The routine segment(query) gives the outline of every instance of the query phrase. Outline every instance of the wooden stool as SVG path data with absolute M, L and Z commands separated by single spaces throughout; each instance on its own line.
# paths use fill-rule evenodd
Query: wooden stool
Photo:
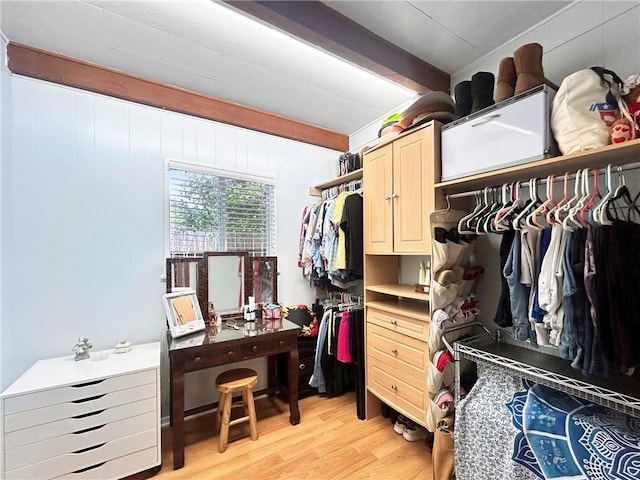
M 257 384 L 257 372 L 248 368 L 240 368 L 224 372 L 217 376 L 216 381 L 216 386 L 220 394 L 216 419 L 217 423 L 220 428 L 219 433 L 218 450 L 221 453 L 226 451 L 228 441 L 229 427 L 238 424 L 243 423 L 248 421 L 250 425 L 251 439 L 256 440 L 258 439 L 256 415 L 252 389 Z M 242 391 L 244 416 L 230 421 L 233 393 Z

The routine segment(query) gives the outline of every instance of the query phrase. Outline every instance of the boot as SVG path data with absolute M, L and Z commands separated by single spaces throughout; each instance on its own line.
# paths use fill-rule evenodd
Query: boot
M 471 113 L 474 113 L 494 104 L 493 94 L 495 77 L 491 72 L 477 72 L 472 77 L 471 83 L 472 105 Z
M 458 119 L 466 116 L 471 113 L 472 105 L 471 85 L 471 81 L 466 80 L 459 83 L 454 87 L 455 104 L 454 119 Z
M 535 87 L 545 83 L 545 79 L 543 71 L 542 61 L 543 47 L 537 43 L 531 43 L 520 46 L 514 53 L 514 63 L 517 76 L 515 87 L 515 96 Z
M 517 77 L 513 57 L 506 57 L 501 60 L 498 72 L 495 101 L 498 103 L 513 96 L 514 94 Z

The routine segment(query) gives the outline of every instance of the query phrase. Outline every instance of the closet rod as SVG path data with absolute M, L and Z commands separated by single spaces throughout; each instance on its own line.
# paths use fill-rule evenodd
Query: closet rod
M 460 198 L 483 194 L 485 189 L 476 190 L 450 194 L 445 194 L 445 198 L 452 199 Z M 619 169 L 623 171 L 630 171 L 640 169 L 640 162 L 636 162 L 623 165 L 612 166 L 612 173 L 617 172 Z M 564 173 L 559 175 L 554 175 L 554 183 L 564 181 Z M 520 188 L 529 188 L 528 180 L 523 182 L 516 182 Z M 540 184 L 546 184 L 548 178 L 544 177 L 538 179 Z M 597 169 L 599 174 L 604 174 L 607 167 Z M 568 180 L 572 180 L 576 178 L 576 173 L 573 173 L 568 176 Z M 494 185 L 486 188 L 501 188 L 502 184 L 498 185 Z M 515 182 L 504 182 L 509 185 Z M 589 172 L 593 172 L 594 169 L 589 168 Z M 585 169 L 577 169 L 581 171 Z

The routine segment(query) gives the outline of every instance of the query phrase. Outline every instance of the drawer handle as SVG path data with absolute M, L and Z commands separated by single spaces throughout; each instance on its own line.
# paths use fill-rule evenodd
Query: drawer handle
M 392 390 L 397 390 L 398 386 L 397 388 L 397 385 L 392 384 L 391 387 Z
M 391 198 L 391 196 L 387 196 L 389 195 L 385 196 L 385 200 L 390 200 Z
M 98 464 L 97 464 L 87 467 L 71 472 L 73 474 L 77 474 L 85 472 L 102 466 L 107 462 L 102 462 Z
M 96 415 L 103 413 L 106 410 L 104 409 L 97 411 L 79 415 L 75 416 L 73 416 L 70 418 L 76 419 L 80 419 Z
M 252 351 L 255 352 L 259 349 L 258 348 L 257 345 L 253 345 L 252 347 Z
M 479 120 L 475 123 L 470 126 L 472 127 L 480 126 L 482 125 L 490 122 L 500 117 L 500 114 L 494 114 Z
M 399 351 L 395 348 L 392 348 L 391 351 L 393 354 L 397 354 L 398 352 Z
M 283 346 L 285 342 L 282 340 L 279 341 L 279 346 Z
M 71 433 L 74 434 L 83 434 L 92 431 L 100 429 L 104 427 L 105 427 L 106 424 L 102 424 L 97 426 L 73 432 Z
M 302 363 L 299 365 L 299 369 L 302 370 L 304 370 L 306 368 L 306 364 Z
M 199 364 L 202 360 L 200 356 L 196 356 L 194 359 L 194 363 Z
M 75 388 L 81 388 L 89 386 L 98 384 L 104 382 L 104 379 L 100 379 L 102 380 L 97 380 L 79 384 L 73 385 L 70 387 Z
M 71 403 L 76 403 L 74 404 L 82 403 L 90 401 L 96 400 L 105 396 L 105 394 L 101 394 L 103 395 L 99 395 L 91 397 L 84 398 L 82 399 L 72 400 Z
M 390 322 L 392 325 L 396 325 L 397 323 L 398 322 L 394 319 L 393 318 Z
M 391 197 L 394 198 L 394 199 L 399 197 L 399 195 L 397 193 L 393 193 Z
M 227 354 L 228 356 L 232 356 L 234 355 L 234 351 L 232 350 L 228 351 Z
M 88 447 L 83 449 L 77 450 L 72 452 L 72 454 L 79 454 L 92 450 L 99 448 L 105 445 L 106 443 L 107 442 L 100 444 Z

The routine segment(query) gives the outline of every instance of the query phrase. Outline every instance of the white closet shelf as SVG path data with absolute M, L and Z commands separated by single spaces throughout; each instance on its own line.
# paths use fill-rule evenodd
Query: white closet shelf
M 640 417 L 640 383 L 637 379 L 621 375 L 608 377 L 583 375 L 580 370 L 572 368 L 569 361 L 534 349 L 512 343 L 507 337 L 495 342 L 486 336 L 457 341 L 454 345 L 457 360 L 461 357 L 477 362 L 489 363 L 513 372 L 519 376 L 581 398 L 636 417 Z
M 425 301 L 429 301 L 429 294 L 425 293 L 416 292 L 414 285 L 396 284 L 382 284 L 378 285 L 367 285 L 366 290 L 379 293 L 417 300 Z
M 370 307 L 393 314 L 396 314 L 410 317 L 427 322 L 431 320 L 428 307 L 424 303 L 414 302 L 404 302 L 397 298 L 390 300 L 385 300 L 369 301 L 365 302 L 365 307 Z
M 616 166 L 636 161 L 640 156 L 640 138 L 615 145 L 610 145 L 599 148 L 562 156 L 553 157 L 528 163 L 518 165 L 447 181 L 434 184 L 436 189 L 444 193 L 455 193 L 520 180 L 524 177 L 528 179 L 534 177 L 545 177 L 550 174 L 559 175 L 567 171 L 572 172 L 586 168 L 601 168 L 609 164 Z
M 361 179 L 363 175 L 363 171 L 362 168 L 354 171 L 317 185 L 309 187 L 309 195 L 314 196 L 321 196 L 321 192 L 326 189 L 331 187 L 345 183 L 354 180 Z

